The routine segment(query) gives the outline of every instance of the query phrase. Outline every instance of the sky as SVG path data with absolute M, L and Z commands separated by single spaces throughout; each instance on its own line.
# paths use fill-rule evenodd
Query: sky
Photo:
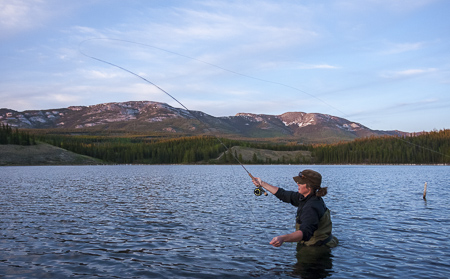
M 64 108 L 70 106 L 86 106 L 109 102 L 146 101 L 162 102 L 180 108 L 179 102 L 190 110 L 198 110 L 214 116 L 230 116 L 240 113 L 279 115 L 288 112 L 323 113 L 345 118 L 376 130 L 396 130 L 414 132 L 450 129 L 450 1 L 444 0 L 296 0 L 227 0 L 184 1 L 161 0 L 0 0 L 0 107 L 19 111 Z

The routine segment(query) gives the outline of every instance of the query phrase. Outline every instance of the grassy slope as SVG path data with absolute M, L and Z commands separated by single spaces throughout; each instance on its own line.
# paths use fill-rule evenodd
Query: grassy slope
M 264 162 L 269 158 L 274 164 L 278 160 L 283 161 L 283 156 L 285 161 L 294 160 L 298 157 L 302 158 L 306 161 L 311 160 L 311 151 L 276 151 L 264 149 L 259 149 L 237 146 L 230 148 L 232 154 L 242 155 L 242 160 L 247 161 L 252 161 L 254 154 L 256 154 L 257 159 Z
M 10 145 L 0 145 L 0 166 L 13 165 L 89 165 L 102 164 L 102 162 L 96 159 L 81 155 L 44 143 L 39 143 L 39 144 L 30 146 Z

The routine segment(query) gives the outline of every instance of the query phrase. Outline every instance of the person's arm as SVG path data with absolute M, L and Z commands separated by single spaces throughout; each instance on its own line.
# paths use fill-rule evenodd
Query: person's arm
M 297 207 L 299 203 L 299 199 L 301 195 L 297 192 L 291 191 L 287 191 L 282 188 L 275 186 L 263 181 L 259 178 L 254 176 L 253 181 L 254 185 L 258 187 L 259 186 L 263 187 L 265 189 L 269 192 L 273 194 L 279 199 L 284 202 L 289 203 Z
M 265 189 L 271 193 L 274 194 L 278 191 L 279 188 L 261 180 L 259 177 L 254 177 L 253 181 L 254 185 L 258 187 L 259 186 L 263 187 Z
M 303 238 L 303 232 L 299 230 L 292 233 L 275 237 L 274 237 L 270 243 L 271 245 L 275 247 L 279 247 L 285 242 L 297 242 L 302 240 Z

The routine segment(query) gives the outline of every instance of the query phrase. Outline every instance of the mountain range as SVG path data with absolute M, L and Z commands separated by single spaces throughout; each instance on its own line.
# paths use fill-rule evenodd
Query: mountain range
M 120 130 L 127 131 L 173 133 L 179 135 L 192 135 L 207 134 L 221 136 L 268 139 L 269 138 L 284 138 L 302 143 L 330 143 L 372 136 L 395 135 L 408 135 L 404 132 L 372 130 L 362 124 L 350 121 L 346 119 L 326 114 L 298 112 L 288 112 L 278 115 L 239 113 L 234 116 L 215 117 L 202 112 L 176 108 L 164 103 L 149 101 L 129 101 L 98 104 L 89 106 L 72 106 L 65 108 L 42 110 L 29 110 L 21 112 L 4 108 L 0 110 L 0 123 L 14 127 L 32 129 L 106 130 Z

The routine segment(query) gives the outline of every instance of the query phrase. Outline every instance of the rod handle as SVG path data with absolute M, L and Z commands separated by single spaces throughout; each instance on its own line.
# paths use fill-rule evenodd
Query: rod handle
M 255 179 L 249 171 L 248 174 L 251 178 L 253 181 Z M 264 195 L 267 196 L 268 196 L 268 195 L 267 191 L 264 191 Z M 263 188 L 260 184 L 259 186 Z

